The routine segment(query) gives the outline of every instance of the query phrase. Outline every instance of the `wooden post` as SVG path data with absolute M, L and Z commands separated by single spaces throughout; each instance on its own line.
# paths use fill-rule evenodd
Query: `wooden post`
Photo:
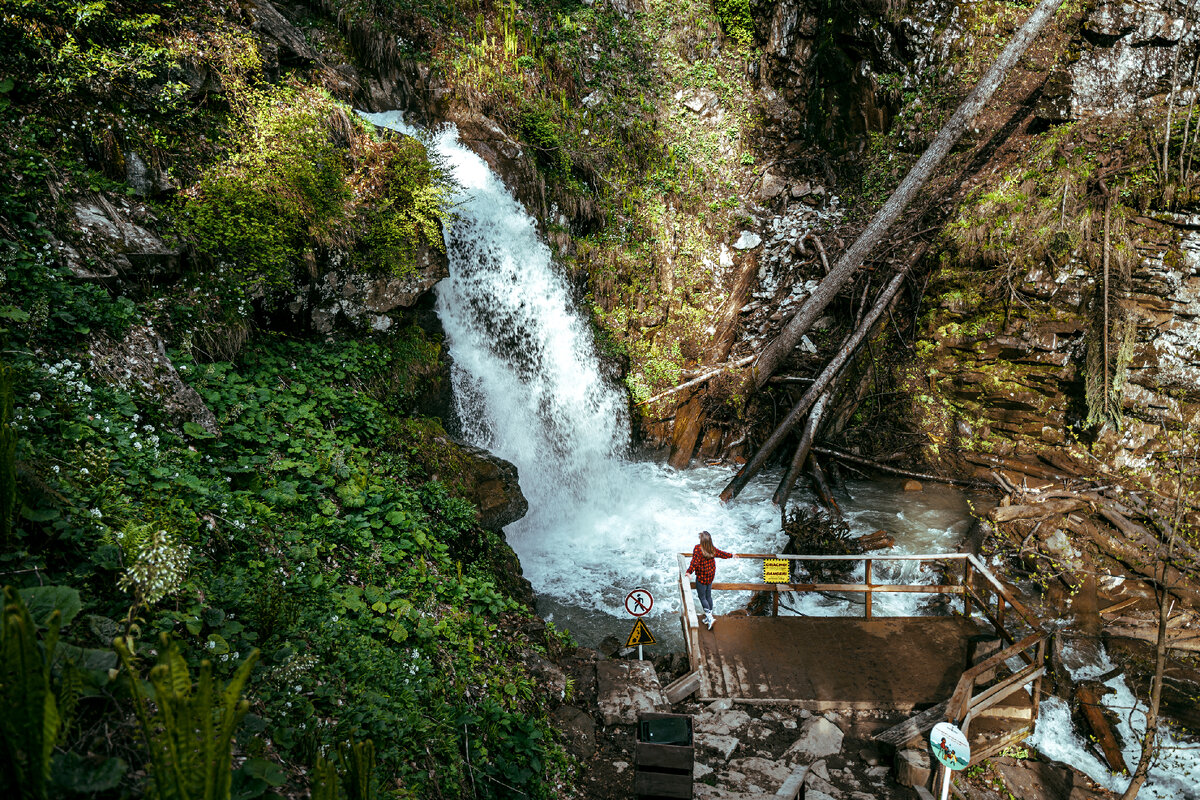
M 1002 595 L 997 595 L 997 615 L 996 615 L 998 626 L 1002 632 L 1004 629 L 1004 622 L 1006 605 L 1005 600 Z
M 1032 711 L 1031 728 L 1036 728 L 1036 723 L 1039 715 L 1042 680 L 1042 676 L 1039 675 L 1034 681 L 1032 688 Z M 1045 666 L 1046 655 L 1047 651 L 1047 639 L 1044 638 L 1038 643 L 1035 663 Z
M 873 594 L 871 590 L 872 580 L 872 559 L 865 559 L 865 582 L 868 588 L 866 594 L 865 611 L 865 615 L 868 620 L 872 618 L 872 608 Z
M 968 619 L 971 617 L 971 601 L 969 591 L 971 586 L 973 573 L 973 564 L 968 560 L 964 560 L 963 589 L 963 601 L 964 617 Z
M 772 592 L 772 617 L 778 617 L 779 599 L 779 591 Z

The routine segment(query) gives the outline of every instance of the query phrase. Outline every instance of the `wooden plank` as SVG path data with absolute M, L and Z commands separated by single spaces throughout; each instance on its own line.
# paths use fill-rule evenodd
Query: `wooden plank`
M 981 712 L 997 704 L 1018 691 L 1022 691 L 1025 684 L 1044 675 L 1046 671 L 1044 666 L 1029 666 L 1000 683 L 973 697 L 967 715 L 967 721 L 971 720 Z
M 904 745 L 915 738 L 922 737 L 932 729 L 935 724 L 946 719 L 946 714 L 949 703 L 948 699 L 874 736 L 873 740 L 897 750 L 904 749 Z
M 807 561 L 864 560 L 867 556 L 859 555 L 816 555 L 794 554 L 760 554 L 734 553 L 735 557 L 747 559 L 781 559 Z M 884 555 L 872 554 L 870 558 L 883 561 L 950 561 L 970 559 L 975 559 L 968 553 L 940 553 L 938 554 L 888 554 Z M 689 558 L 693 553 L 679 553 L 681 557 Z
M 1103 629 L 1106 635 L 1114 637 L 1137 639 L 1153 643 L 1157 641 L 1157 631 L 1153 629 L 1146 629 L 1114 626 L 1110 625 Z M 1168 636 L 1167 648 L 1192 652 L 1200 652 L 1200 640 L 1192 636 L 1176 638 Z
M 1131 597 L 1111 605 L 1099 612 L 1102 615 L 1106 615 L 1113 614 L 1130 606 L 1144 599 L 1139 597 Z
M 996 654 L 965 671 L 960 679 L 951 699 L 947 714 L 948 719 L 956 724 L 964 718 L 969 710 L 969 704 L 973 694 L 974 684 L 979 676 L 1002 664 L 1012 657 L 1037 644 L 1048 635 L 1041 632 L 1036 632 L 1017 643 Z M 1034 659 L 1026 656 L 1027 663 Z
M 656 770 L 678 770 L 690 775 L 694 765 L 694 748 L 690 746 L 683 746 L 652 743 L 639 741 L 635 745 L 635 765 L 639 768 L 650 767 Z
M 687 799 L 693 797 L 693 778 L 691 774 L 683 775 L 675 774 L 637 771 L 634 777 L 634 790 L 637 795 L 644 796 Z
M 864 583 L 869 587 L 865 599 L 865 617 L 870 620 L 872 616 L 872 605 L 873 593 L 869 590 L 872 583 L 872 559 L 865 560 L 864 579 Z
M 678 678 L 662 690 L 668 702 L 673 705 L 681 701 L 692 694 L 700 690 L 701 686 L 700 674 L 698 670 L 694 670 Z
M 1124 760 L 1119 741 L 1104 715 L 1100 702 L 1101 696 L 1092 686 L 1085 684 L 1076 686 L 1076 697 L 1085 720 L 1099 744 L 1111 770 L 1115 772 L 1127 773 L 1128 769 Z
M 738 696 L 751 696 L 757 693 L 757 686 L 751 681 L 741 658 L 736 654 L 731 654 L 730 658 L 741 689 Z
M 970 553 L 964 554 L 974 567 L 985 579 L 991 586 L 994 592 L 1002 596 L 1026 621 L 1032 627 L 1037 628 L 1039 624 L 1038 618 L 1021 602 L 1016 597 L 1013 589 L 1002 582 L 989 571 L 980 559 Z
M 777 584 L 755 583 L 714 583 L 711 588 L 715 591 L 744 591 L 785 592 L 791 591 L 864 593 L 869 592 L 925 593 L 946 594 L 961 594 L 963 589 L 962 585 L 918 584 L 911 585 L 897 584 L 874 584 L 869 586 L 862 584 Z
M 801 765 L 796 767 L 774 795 L 775 800 L 795 800 L 799 797 L 804 786 L 804 782 L 809 767 L 806 765 Z

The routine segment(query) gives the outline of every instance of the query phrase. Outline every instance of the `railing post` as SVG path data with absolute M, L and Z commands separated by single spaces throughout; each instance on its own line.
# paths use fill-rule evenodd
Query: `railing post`
M 1041 694 L 1042 676 L 1040 676 L 1035 679 L 1032 689 L 1032 708 L 1031 729 L 1036 727 L 1036 723 L 1039 715 Z M 1036 663 L 1044 667 L 1045 665 L 1048 636 L 1039 641 L 1037 649 Z
M 772 592 L 772 617 L 778 617 L 779 599 L 779 593 L 777 590 Z
M 963 588 L 963 612 L 965 618 L 970 619 L 971 615 L 971 606 L 970 589 L 973 573 L 973 566 L 969 559 L 964 559 Z
M 872 583 L 872 559 L 865 559 L 865 582 L 867 586 L 865 609 L 865 615 L 868 620 L 872 618 L 872 613 L 873 593 L 871 589 Z

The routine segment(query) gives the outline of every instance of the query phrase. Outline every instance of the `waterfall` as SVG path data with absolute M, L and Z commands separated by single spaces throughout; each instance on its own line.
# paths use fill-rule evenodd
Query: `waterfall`
M 705 467 L 683 471 L 628 458 L 629 422 L 624 392 L 604 381 L 589 324 L 572 302 L 570 287 L 537 234 L 535 223 L 480 157 L 460 143 L 452 125 L 429 136 L 404 122 L 399 112 L 362 115 L 375 124 L 422 138 L 460 184 L 454 219 L 445 231 L 451 276 L 437 285 L 437 307 L 453 362 L 452 380 L 463 437 L 516 464 L 529 507 L 526 517 L 505 529 L 538 596 L 540 613 L 570 628 L 582 642 L 593 643 L 607 633 L 625 633 L 611 615 L 623 616 L 623 598 L 631 588 L 649 587 L 658 599 L 650 618 L 662 617 L 654 632 L 669 641 L 678 635 L 676 623 L 666 623 L 677 603 L 677 553 L 692 550 L 698 530 L 709 529 L 718 546 L 731 551 L 764 552 L 783 547 L 778 511 L 771 503 L 772 475 L 750 486 L 735 504 L 723 506 L 716 497 L 729 475 L 728 469 Z M 892 532 L 904 525 L 904 510 L 910 511 L 923 541 L 960 535 L 965 508 L 956 493 L 939 515 L 896 502 L 890 493 L 881 503 L 895 508 Z M 723 580 L 755 580 L 758 563 L 733 561 L 719 566 Z M 880 528 L 879 511 L 857 511 L 851 503 L 849 515 L 866 514 L 859 530 Z M 804 613 L 841 613 L 816 595 Z M 718 597 L 718 613 L 732 609 L 743 597 Z

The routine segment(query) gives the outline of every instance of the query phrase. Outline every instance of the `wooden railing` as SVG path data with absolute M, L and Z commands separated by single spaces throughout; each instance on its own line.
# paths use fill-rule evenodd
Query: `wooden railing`
M 713 591 L 772 592 L 772 615 L 777 615 L 780 592 L 829 592 L 865 594 L 865 618 L 873 618 L 873 596 L 879 592 L 927 593 L 946 594 L 962 599 L 962 613 L 969 618 L 977 611 L 1008 646 L 964 671 L 946 707 L 945 718 L 967 732 L 973 718 L 1031 684 L 1032 720 L 1036 720 L 1039 709 L 1048 635 L 1039 619 L 1016 595 L 1015 589 L 994 576 L 977 556 L 965 553 L 940 554 L 846 555 L 735 554 L 737 558 L 758 560 L 771 559 L 810 562 L 859 561 L 864 563 L 862 583 L 775 583 L 757 582 L 713 583 Z M 907 561 L 943 563 L 943 575 L 953 576 L 956 582 L 932 584 L 909 583 L 900 584 L 874 582 L 873 563 Z M 679 556 L 682 621 L 691 669 L 698 670 L 700 657 L 699 640 L 700 620 L 693 591 L 695 583 L 686 573 L 690 552 Z M 1025 665 L 994 683 L 991 674 L 1016 657 Z M 972 751 L 972 764 L 994 753 L 1010 742 L 998 741 L 977 753 Z M 979 684 L 989 684 L 977 692 Z

